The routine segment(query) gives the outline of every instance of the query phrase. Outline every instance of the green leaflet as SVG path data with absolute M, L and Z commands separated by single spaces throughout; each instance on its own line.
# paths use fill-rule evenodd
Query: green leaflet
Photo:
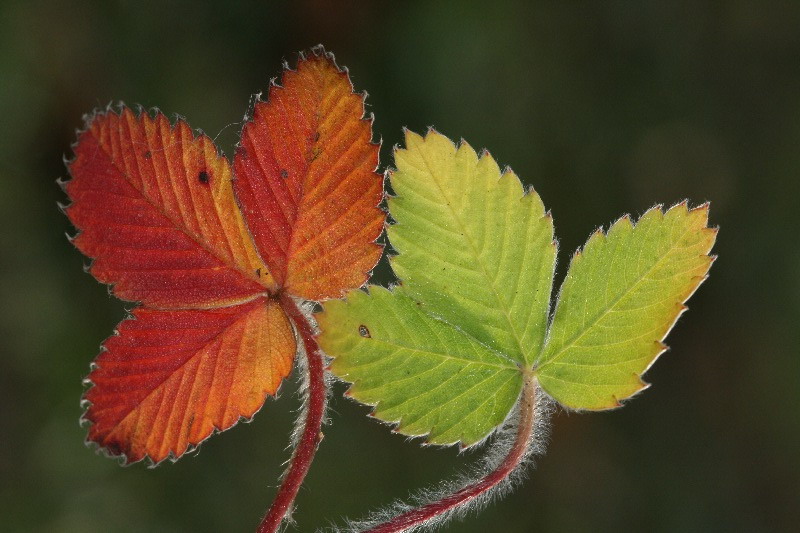
M 536 364 L 536 373 L 543 388 L 561 404 L 574 408 L 599 409 L 617 407 L 621 399 L 629 397 L 646 386 L 639 377 L 667 347 L 661 342 L 685 308 L 683 304 L 705 278 L 713 259 L 707 255 L 715 239 L 716 230 L 707 228 L 708 205 L 689 211 L 684 202 L 663 213 L 659 208 L 650 209 L 634 227 L 628 216 L 618 220 L 605 236 L 600 230 L 592 235 L 582 251 L 575 254 L 562 288 L 546 346 Z
M 462 443 L 467 446 L 479 441 L 504 420 L 516 400 L 522 385 L 522 377 L 515 363 L 496 353 L 456 328 L 425 313 L 420 304 L 407 296 L 401 286 L 392 291 L 373 286 L 368 294 L 362 291 L 351 292 L 347 302 L 331 301 L 326 303 L 324 312 L 317 317 L 324 333 L 320 338 L 320 345 L 327 353 L 337 355 L 330 369 L 343 380 L 355 382 L 348 393 L 363 403 L 375 405 L 374 415 L 382 420 L 399 423 L 397 430 L 407 435 L 429 435 L 429 441 L 438 444 Z
M 321 327 L 320 346 L 334 358 L 332 372 L 353 384 L 348 393 L 360 401 L 375 406 L 375 417 L 398 424 L 398 431 L 408 435 L 428 435 L 429 442 L 472 444 L 484 438 L 508 416 L 520 392 L 524 372 L 532 372 L 543 389 L 559 403 L 574 409 L 611 409 L 644 387 L 640 376 L 665 348 L 661 341 L 685 308 L 682 304 L 705 278 L 713 259 L 708 255 L 717 231 L 707 228 L 708 206 L 688 210 L 684 202 L 663 213 L 659 207 L 649 210 L 635 226 L 626 216 L 615 223 L 606 235 L 598 230 L 573 258 L 548 330 L 549 307 L 555 257 L 552 221 L 535 191 L 525 193 L 519 180 L 511 171 L 502 172 L 488 153 L 480 157 L 464 142 L 458 147 L 445 137 L 431 130 L 424 138 L 407 131 L 405 149 L 395 151 L 397 169 L 390 177 L 396 196 L 388 201 L 394 223 L 387 234 L 397 253 L 391 265 L 403 284 L 390 290 L 375 287 L 350 293 L 346 302 L 330 301 L 318 318 Z
M 388 236 L 398 255 L 392 259 L 393 270 L 412 294 L 426 304 L 426 310 L 454 324 L 481 342 L 521 363 L 532 363 L 543 342 L 555 263 L 552 220 L 535 190 L 525 194 L 519 179 L 509 169 L 501 175 L 498 165 L 488 152 L 479 157 L 465 141 L 457 149 L 449 139 L 433 130 L 425 137 L 406 131 L 406 148 L 395 151 L 396 171 L 391 174 L 391 184 L 397 196 L 388 200 L 390 212 L 396 223 L 388 228 Z

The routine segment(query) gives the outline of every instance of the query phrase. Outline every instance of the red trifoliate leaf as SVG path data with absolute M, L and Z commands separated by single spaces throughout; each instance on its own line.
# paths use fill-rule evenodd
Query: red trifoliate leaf
M 245 125 L 234 162 L 236 177 L 234 186 L 258 250 L 278 283 L 293 294 L 312 300 L 340 297 L 346 288 L 361 286 L 382 252 L 374 242 L 383 229 L 384 215 L 377 207 L 382 198 L 382 177 L 374 172 L 378 162 L 378 145 L 371 143 L 371 120 L 364 119 L 364 97 L 355 93 L 346 73 L 338 69 L 328 55 L 314 55 L 299 62 L 297 71 L 285 71 L 281 86 L 271 86 L 268 101 L 256 102 L 252 121 Z
M 312 299 L 329 298 L 361 285 L 382 251 L 374 242 L 383 227 L 384 213 L 376 207 L 382 197 L 382 178 L 375 173 L 379 147 L 371 142 L 371 122 L 363 119 L 363 96 L 354 94 L 347 75 L 336 67 L 330 55 L 316 52 L 284 75 L 285 88 L 272 88 L 270 102 L 258 102 L 236 157 L 239 199 L 234 196 L 234 175 L 229 162 L 206 136 L 195 136 L 183 120 L 172 126 L 162 114 L 137 116 L 129 110 L 95 114 L 78 138 L 66 190 L 73 203 L 65 211 L 80 232 L 73 243 L 93 261 L 90 271 L 99 281 L 112 284 L 115 296 L 140 303 L 132 318 L 122 322 L 117 335 L 107 340 L 88 381 L 93 384 L 84 397 L 90 405 L 84 417 L 92 423 L 88 438 L 113 455 L 124 455 L 127 462 L 176 458 L 217 430 L 230 428 L 240 417 L 251 417 L 290 372 L 297 345 L 290 320 L 280 303 L 279 293 Z
M 96 360 L 97 367 L 87 378 L 95 385 L 84 396 L 91 404 L 84 417 L 92 423 L 88 438 L 116 455 L 123 454 L 128 462 L 135 462 L 149 456 L 155 463 L 171 456 L 178 457 L 217 430 L 226 430 L 243 417 L 249 418 L 262 406 L 265 396 L 276 391 L 282 379 L 290 372 L 296 349 L 294 336 L 285 314 L 275 300 L 258 299 L 242 305 L 211 310 L 164 311 L 139 308 L 133 311 L 133 317 L 122 322 L 116 335 L 104 342 L 104 351 Z

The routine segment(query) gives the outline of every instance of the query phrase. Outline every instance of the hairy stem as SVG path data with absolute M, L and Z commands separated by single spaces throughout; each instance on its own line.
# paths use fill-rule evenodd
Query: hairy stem
M 292 456 L 289 467 L 285 473 L 280 487 L 270 508 L 257 529 L 257 533 L 275 533 L 291 508 L 301 485 L 309 469 L 322 437 L 321 428 L 324 415 L 327 391 L 324 375 L 324 364 L 323 357 L 315 338 L 311 324 L 290 296 L 281 294 L 281 305 L 291 319 L 303 343 L 307 360 L 306 368 L 307 374 L 307 397 L 301 435 Z
M 534 426 L 536 395 L 536 383 L 534 377 L 526 375 L 525 381 L 519 404 L 518 424 L 515 439 L 507 455 L 497 468 L 473 484 L 467 486 L 439 500 L 400 514 L 383 523 L 368 530 L 368 533 L 397 533 L 423 524 L 441 515 L 468 503 L 495 487 L 507 478 L 520 464 L 526 456 Z

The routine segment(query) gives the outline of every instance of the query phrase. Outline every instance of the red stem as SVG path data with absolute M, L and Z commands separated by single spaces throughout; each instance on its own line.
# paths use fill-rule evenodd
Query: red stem
M 519 417 L 516 437 L 512 446 L 502 463 L 493 471 L 475 483 L 464 488 L 440 500 L 403 513 L 371 529 L 366 533 L 396 533 L 421 524 L 457 507 L 467 503 L 496 486 L 510 475 L 519 465 L 526 454 L 533 429 L 536 395 L 536 386 L 535 381 L 532 377 L 526 376 L 525 382 L 519 404 Z
M 290 296 L 282 293 L 280 301 L 283 308 L 291 319 L 304 344 L 307 361 L 307 377 L 308 381 L 307 402 L 301 436 L 292 456 L 289 468 L 286 472 L 280 487 L 270 508 L 257 529 L 257 533 L 275 533 L 291 508 L 301 485 L 309 469 L 322 437 L 321 428 L 324 415 L 327 391 L 324 376 L 324 362 L 311 325 Z

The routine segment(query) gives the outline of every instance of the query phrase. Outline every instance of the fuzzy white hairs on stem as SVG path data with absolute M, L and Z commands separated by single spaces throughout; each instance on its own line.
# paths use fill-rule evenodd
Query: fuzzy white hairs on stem
M 373 512 L 363 519 L 357 520 L 349 520 L 342 526 L 334 525 L 318 533 L 360 533 L 376 527 L 403 513 L 441 500 L 464 488 L 475 484 L 499 467 L 514 446 L 520 417 L 520 403 L 515 408 L 500 428 L 487 441 L 483 455 L 467 471 L 437 485 L 420 490 L 411 496 L 409 501 L 397 501 L 382 509 Z M 440 527 L 455 519 L 462 520 L 471 512 L 477 513 L 496 499 L 505 497 L 524 481 L 534 464 L 534 458 L 544 453 L 549 436 L 550 419 L 554 409 L 555 402 L 536 385 L 533 426 L 523 457 L 518 464 L 508 476 L 494 486 L 473 498 L 422 523 L 406 528 L 404 532 L 419 532 Z

